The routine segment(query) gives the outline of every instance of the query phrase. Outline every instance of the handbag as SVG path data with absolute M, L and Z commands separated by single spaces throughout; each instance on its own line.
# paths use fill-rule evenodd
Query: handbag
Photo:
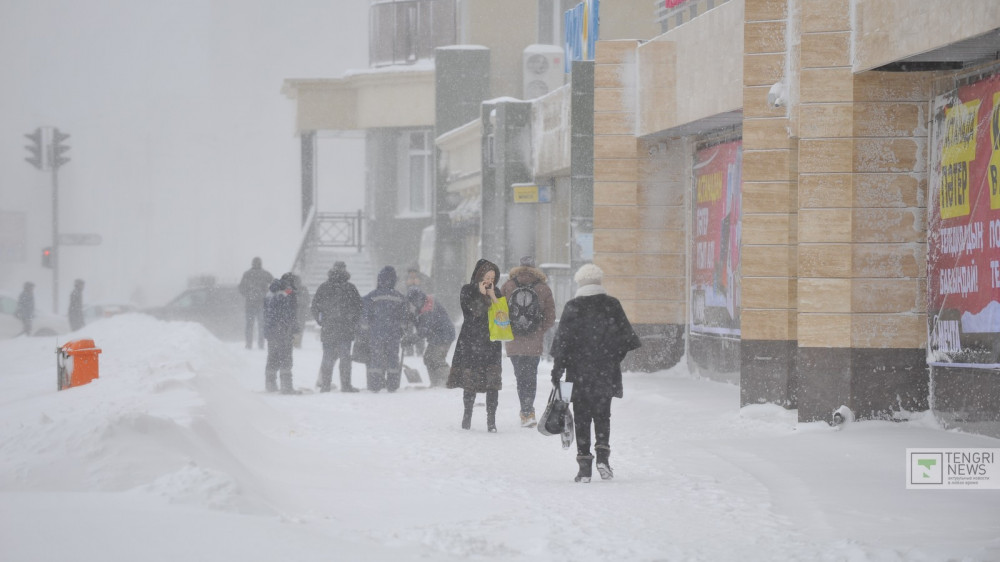
M 512 329 L 510 325 L 509 312 L 507 301 L 505 297 L 501 297 L 490 305 L 488 312 L 489 323 L 490 341 L 512 341 L 514 337 Z
M 558 385 L 554 385 L 545 408 L 538 421 L 537 429 L 543 435 L 561 435 L 565 433 L 567 429 L 567 414 L 569 414 L 569 403 L 562 399 L 561 391 Z M 572 423 L 570 423 L 569 430 L 572 431 Z

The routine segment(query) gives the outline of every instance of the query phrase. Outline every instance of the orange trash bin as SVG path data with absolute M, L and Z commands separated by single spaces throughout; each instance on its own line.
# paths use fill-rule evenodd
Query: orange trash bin
M 79 339 L 68 342 L 61 347 L 57 348 L 58 380 L 58 390 L 84 385 L 99 377 L 99 371 L 98 356 L 102 350 L 96 347 L 93 339 Z

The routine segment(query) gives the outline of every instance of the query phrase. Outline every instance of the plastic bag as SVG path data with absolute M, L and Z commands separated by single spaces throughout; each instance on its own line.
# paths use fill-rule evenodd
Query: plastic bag
M 510 324 L 508 304 L 505 297 L 501 297 L 496 302 L 492 303 L 488 311 L 490 340 L 493 341 L 512 341 L 514 337 Z

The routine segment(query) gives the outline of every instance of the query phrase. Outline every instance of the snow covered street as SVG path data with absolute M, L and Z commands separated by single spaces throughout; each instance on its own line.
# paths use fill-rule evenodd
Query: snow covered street
M 795 412 L 767 404 L 739 409 L 739 387 L 692 377 L 683 367 L 651 374 L 625 373 L 625 398 L 613 402 L 611 446 L 615 480 L 575 484 L 575 447 L 564 451 L 557 439 L 520 427 L 512 367 L 506 358 L 496 434 L 485 432 L 485 407 L 477 407 L 471 432 L 460 429 L 461 391 L 406 386 L 397 393 L 275 395 L 262 392 L 265 352 L 216 340 L 197 324 L 161 322 L 138 314 L 94 322 L 81 332 L 101 347 L 101 378 L 87 386 L 56 392 L 54 348 L 67 339 L 19 338 L 0 342 L 0 560 L 21 561 L 326 560 L 1000 560 L 1000 491 L 905 490 L 906 447 L 1000 447 L 1000 440 L 942 429 L 925 413 L 908 422 L 856 422 L 837 431 L 824 424 L 797 424 Z M 322 354 L 316 334 L 306 334 L 304 348 L 295 352 L 295 385 L 312 389 Z M 547 395 L 549 363 L 542 361 L 536 405 L 540 413 Z M 354 384 L 363 388 L 364 367 L 355 363 Z M 418 357 L 406 361 L 425 374 Z

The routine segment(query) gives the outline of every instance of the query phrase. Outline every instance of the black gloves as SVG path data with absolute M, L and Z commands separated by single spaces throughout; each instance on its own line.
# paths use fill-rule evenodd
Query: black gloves
M 560 384 L 559 383 L 563 374 L 562 370 L 554 368 L 551 374 L 551 380 L 554 385 Z

